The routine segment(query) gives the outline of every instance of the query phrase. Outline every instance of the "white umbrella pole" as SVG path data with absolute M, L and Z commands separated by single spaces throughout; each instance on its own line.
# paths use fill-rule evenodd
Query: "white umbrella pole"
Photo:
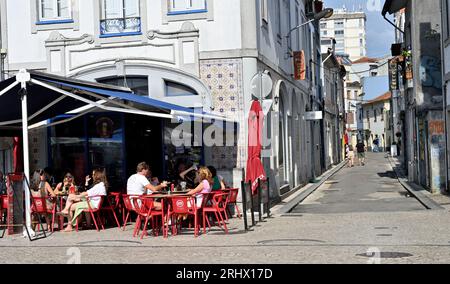
M 27 94 L 25 89 L 21 94 L 22 95 L 21 99 L 22 107 L 22 119 L 23 141 L 23 151 L 24 171 L 25 179 L 23 183 L 24 187 L 25 199 L 25 211 L 26 225 L 31 236 L 35 236 L 35 232 L 31 229 L 31 216 L 30 191 L 28 185 L 30 180 L 29 177 L 30 173 L 29 158 L 29 154 L 28 131 L 28 122 L 27 99 Z M 22 233 L 26 236 L 26 230 Z

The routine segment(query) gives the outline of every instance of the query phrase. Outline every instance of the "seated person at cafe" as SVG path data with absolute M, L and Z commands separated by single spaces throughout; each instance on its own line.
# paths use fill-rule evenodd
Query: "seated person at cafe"
M 76 188 L 76 186 L 73 175 L 69 172 L 65 175 L 63 182 L 60 183 L 56 186 L 55 191 L 57 193 L 69 193 L 69 190 L 72 186 Z
M 211 185 L 213 182 L 212 175 L 210 171 L 207 167 L 201 167 L 198 171 L 198 177 L 200 181 L 200 184 L 194 189 L 190 189 L 188 193 L 186 194 L 195 196 L 196 200 L 196 205 L 199 209 L 202 205 L 204 194 L 210 193 L 211 191 Z
M 146 176 L 149 182 L 154 186 L 156 186 L 160 184 L 158 177 L 154 177 L 152 173 L 152 171 L 149 165 L 149 168 L 147 176 Z
M 56 194 L 48 182 L 48 174 L 43 170 L 36 170 L 32 175 L 30 187 L 31 187 L 33 197 L 37 197 L 46 198 L 46 205 L 47 209 L 49 209 L 53 207 L 53 202 L 47 197 L 56 197 Z M 49 228 L 50 228 L 51 220 L 50 216 L 47 214 L 45 217 L 48 227 Z
M 208 166 L 207 168 L 209 169 L 212 175 L 212 181 L 213 179 L 212 187 L 212 191 L 216 191 L 221 190 L 226 188 L 225 184 L 222 177 L 218 175 L 217 174 L 217 170 L 212 166 Z
M 0 195 L 6 195 L 7 193 L 6 182 L 2 171 L 0 171 Z
M 196 173 L 198 169 L 196 165 L 195 164 L 188 168 L 184 162 L 181 162 L 178 166 L 178 175 L 176 179 L 179 185 L 182 182 L 186 182 L 187 189 L 188 188 L 195 188 L 198 184 Z
M 149 191 L 153 193 L 160 191 L 166 187 L 168 183 L 164 182 L 156 186 L 152 185 L 147 178 L 149 169 L 148 163 L 142 162 L 137 165 L 137 173 L 131 176 L 130 177 L 127 182 L 127 195 L 145 195 Z M 161 202 L 154 202 L 154 208 L 157 210 L 161 210 Z
M 78 195 L 74 194 L 70 194 L 66 203 L 65 209 L 60 212 L 63 214 L 69 214 L 69 221 L 67 226 L 64 232 L 70 232 L 72 231 L 78 217 L 84 210 L 90 208 L 85 197 L 90 197 L 90 206 L 94 209 L 98 208 L 101 198 L 100 196 L 106 196 L 107 194 L 106 187 L 107 189 L 108 184 L 105 171 L 101 169 L 97 169 L 92 172 L 93 182 L 93 187 L 87 191 L 82 193 Z

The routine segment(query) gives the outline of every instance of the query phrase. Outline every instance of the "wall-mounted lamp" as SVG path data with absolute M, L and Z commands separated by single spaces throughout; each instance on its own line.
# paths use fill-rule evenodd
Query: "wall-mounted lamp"
M 275 105 L 278 105 L 279 100 L 279 96 L 277 94 L 274 98 L 274 101 Z
M 326 8 L 320 12 L 313 15 L 313 19 L 310 20 L 295 27 L 290 30 L 286 36 L 286 38 L 289 38 L 291 33 L 297 29 L 303 26 L 315 21 L 319 21 L 322 19 L 330 18 L 334 13 L 334 10 L 331 8 Z

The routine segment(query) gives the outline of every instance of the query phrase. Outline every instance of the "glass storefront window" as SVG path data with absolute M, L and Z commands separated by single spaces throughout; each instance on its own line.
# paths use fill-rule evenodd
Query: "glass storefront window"
M 85 176 L 91 173 L 92 169 L 99 167 L 106 169 L 108 179 L 110 186 L 110 190 L 117 191 L 123 188 L 124 184 L 124 167 L 123 163 L 124 159 L 123 148 L 123 128 L 122 115 L 111 113 L 98 113 L 87 116 L 62 124 L 50 128 L 50 155 L 55 176 L 56 182 L 61 182 L 63 175 L 67 172 L 71 172 L 74 176 L 77 184 L 83 185 Z
M 164 143 L 165 151 L 164 151 L 167 169 L 167 173 L 169 178 L 172 182 L 177 180 L 178 173 L 179 173 L 180 164 L 184 164 L 184 166 L 188 168 L 193 164 L 201 165 L 203 161 L 203 153 L 201 145 L 199 146 L 194 145 L 194 136 L 192 133 L 194 130 L 193 123 L 191 123 L 192 129 L 191 133 L 184 133 L 178 135 L 189 135 L 191 141 L 190 145 L 184 145 L 180 146 L 172 144 L 172 134 L 180 124 L 166 123 L 164 130 Z
M 60 182 L 66 172 L 71 172 L 74 176 L 77 184 L 82 184 L 85 176 L 88 173 L 87 168 L 87 162 L 85 154 L 86 152 L 86 143 L 84 127 L 84 119 L 80 118 L 66 123 L 54 126 L 50 128 L 50 147 L 52 166 L 56 183 Z
M 121 115 L 107 113 L 103 114 L 93 114 L 88 116 L 88 124 L 89 160 L 90 165 L 94 169 L 98 167 L 105 168 L 110 185 L 112 189 L 120 189 L 124 186 L 123 182 L 124 170 L 123 141 L 123 129 Z

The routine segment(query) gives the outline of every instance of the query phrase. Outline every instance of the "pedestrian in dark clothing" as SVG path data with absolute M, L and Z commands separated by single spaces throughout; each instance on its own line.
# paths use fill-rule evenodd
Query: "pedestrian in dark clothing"
M 361 165 L 364 166 L 365 164 L 365 153 L 366 149 L 365 145 L 363 141 L 359 141 L 356 146 L 357 150 L 357 153 L 360 167 Z

